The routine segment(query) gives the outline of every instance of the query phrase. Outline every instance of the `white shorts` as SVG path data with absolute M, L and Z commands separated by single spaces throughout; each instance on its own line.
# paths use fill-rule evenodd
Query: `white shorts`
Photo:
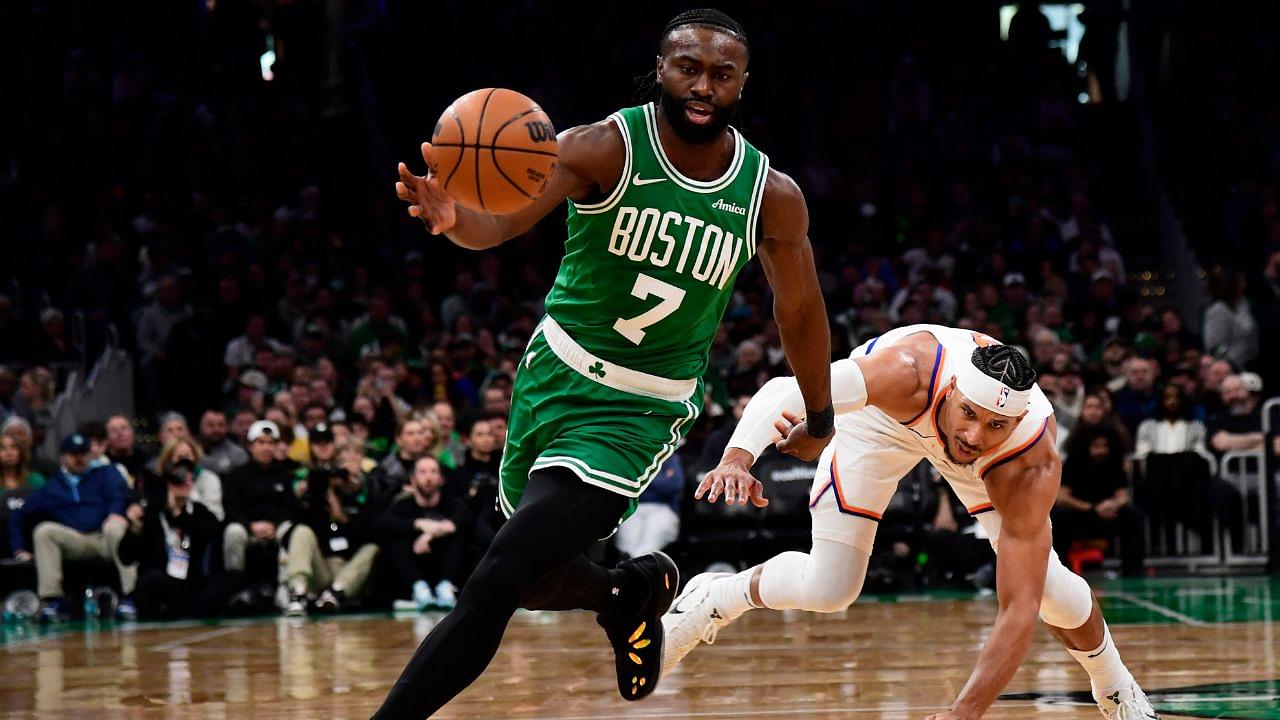
M 906 428 L 873 408 L 838 417 L 835 438 L 821 456 L 810 495 L 813 538 L 843 543 L 871 552 L 879 522 L 903 477 L 922 460 L 930 459 Z M 994 510 L 982 481 L 935 465 L 969 512 L 982 526 L 994 547 L 998 539 L 1001 524 L 999 514 Z

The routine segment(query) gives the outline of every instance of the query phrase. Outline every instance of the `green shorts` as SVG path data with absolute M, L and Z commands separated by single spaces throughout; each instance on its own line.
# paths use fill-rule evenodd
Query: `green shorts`
M 515 380 L 507 437 L 500 472 L 499 508 L 509 518 L 518 506 L 532 471 L 556 466 L 574 473 L 581 481 L 632 499 L 624 518 L 633 514 L 639 497 L 672 454 L 702 409 L 702 381 L 664 381 L 680 387 L 662 397 L 640 395 L 626 381 L 640 374 L 602 361 L 575 344 L 554 322 L 547 318 L 527 347 Z M 686 399 L 667 399 L 682 395 L 684 387 L 693 388 Z

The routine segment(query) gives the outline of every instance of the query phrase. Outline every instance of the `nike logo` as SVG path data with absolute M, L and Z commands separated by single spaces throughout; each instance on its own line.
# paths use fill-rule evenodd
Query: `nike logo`
M 641 178 L 638 172 L 632 179 L 632 184 L 636 186 L 640 186 L 652 184 L 666 181 L 666 178 L 657 178 L 641 179 Z
M 680 608 L 680 604 L 689 597 L 690 593 L 686 593 L 678 597 L 677 597 L 672 606 L 667 613 L 673 615 L 680 614 L 684 614 L 686 611 Z

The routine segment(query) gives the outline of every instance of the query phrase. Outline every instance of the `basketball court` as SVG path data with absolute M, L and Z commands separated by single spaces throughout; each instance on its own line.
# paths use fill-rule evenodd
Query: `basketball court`
M 953 594 L 865 597 L 844 614 L 753 612 L 726 630 L 714 646 L 697 648 L 649 700 L 630 706 L 616 695 L 610 650 L 587 613 L 519 613 L 498 655 L 483 677 L 436 717 L 454 719 L 603 720 L 617 718 L 922 718 L 945 707 L 964 683 L 995 615 L 995 598 Z M 267 618 L 236 621 L 63 627 L 5 626 L 0 656 L 0 711 L 5 718 L 89 718 L 322 719 L 367 718 L 377 707 L 413 649 L 440 616 L 361 615 L 299 620 Z M 1280 719 L 1280 580 L 1272 578 L 1202 578 L 1101 582 L 1102 603 L 1125 658 L 1164 717 Z M 1043 630 L 1029 657 L 987 718 L 1044 718 L 1070 720 L 1100 717 L 1088 698 L 1088 677 Z

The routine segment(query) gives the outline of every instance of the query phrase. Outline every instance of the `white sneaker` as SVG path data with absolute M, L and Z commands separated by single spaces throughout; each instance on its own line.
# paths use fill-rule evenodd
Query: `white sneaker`
M 1145 694 L 1134 680 L 1127 684 L 1113 690 L 1098 701 L 1098 706 L 1104 718 L 1108 720 L 1159 720 L 1160 716 L 1154 709 Z
M 679 662 L 701 642 L 713 644 L 719 629 L 732 622 L 732 618 L 726 619 L 711 602 L 709 592 L 712 581 L 733 575 L 729 573 L 714 573 L 704 572 L 692 578 L 680 595 L 676 597 L 669 609 L 662 619 L 664 631 L 663 665 L 662 670 L 664 675 L 674 669 Z
M 288 617 L 305 617 L 307 614 L 307 605 L 305 596 L 298 596 L 294 595 L 287 603 L 284 610 L 284 615 Z
M 457 603 L 457 589 L 449 580 L 442 580 L 434 589 L 435 600 L 434 604 L 436 608 L 447 611 L 454 609 Z
M 412 596 L 417 608 L 420 612 L 424 612 L 432 608 L 435 603 L 435 598 L 427 582 L 423 580 L 419 580 L 414 583 L 412 591 Z

